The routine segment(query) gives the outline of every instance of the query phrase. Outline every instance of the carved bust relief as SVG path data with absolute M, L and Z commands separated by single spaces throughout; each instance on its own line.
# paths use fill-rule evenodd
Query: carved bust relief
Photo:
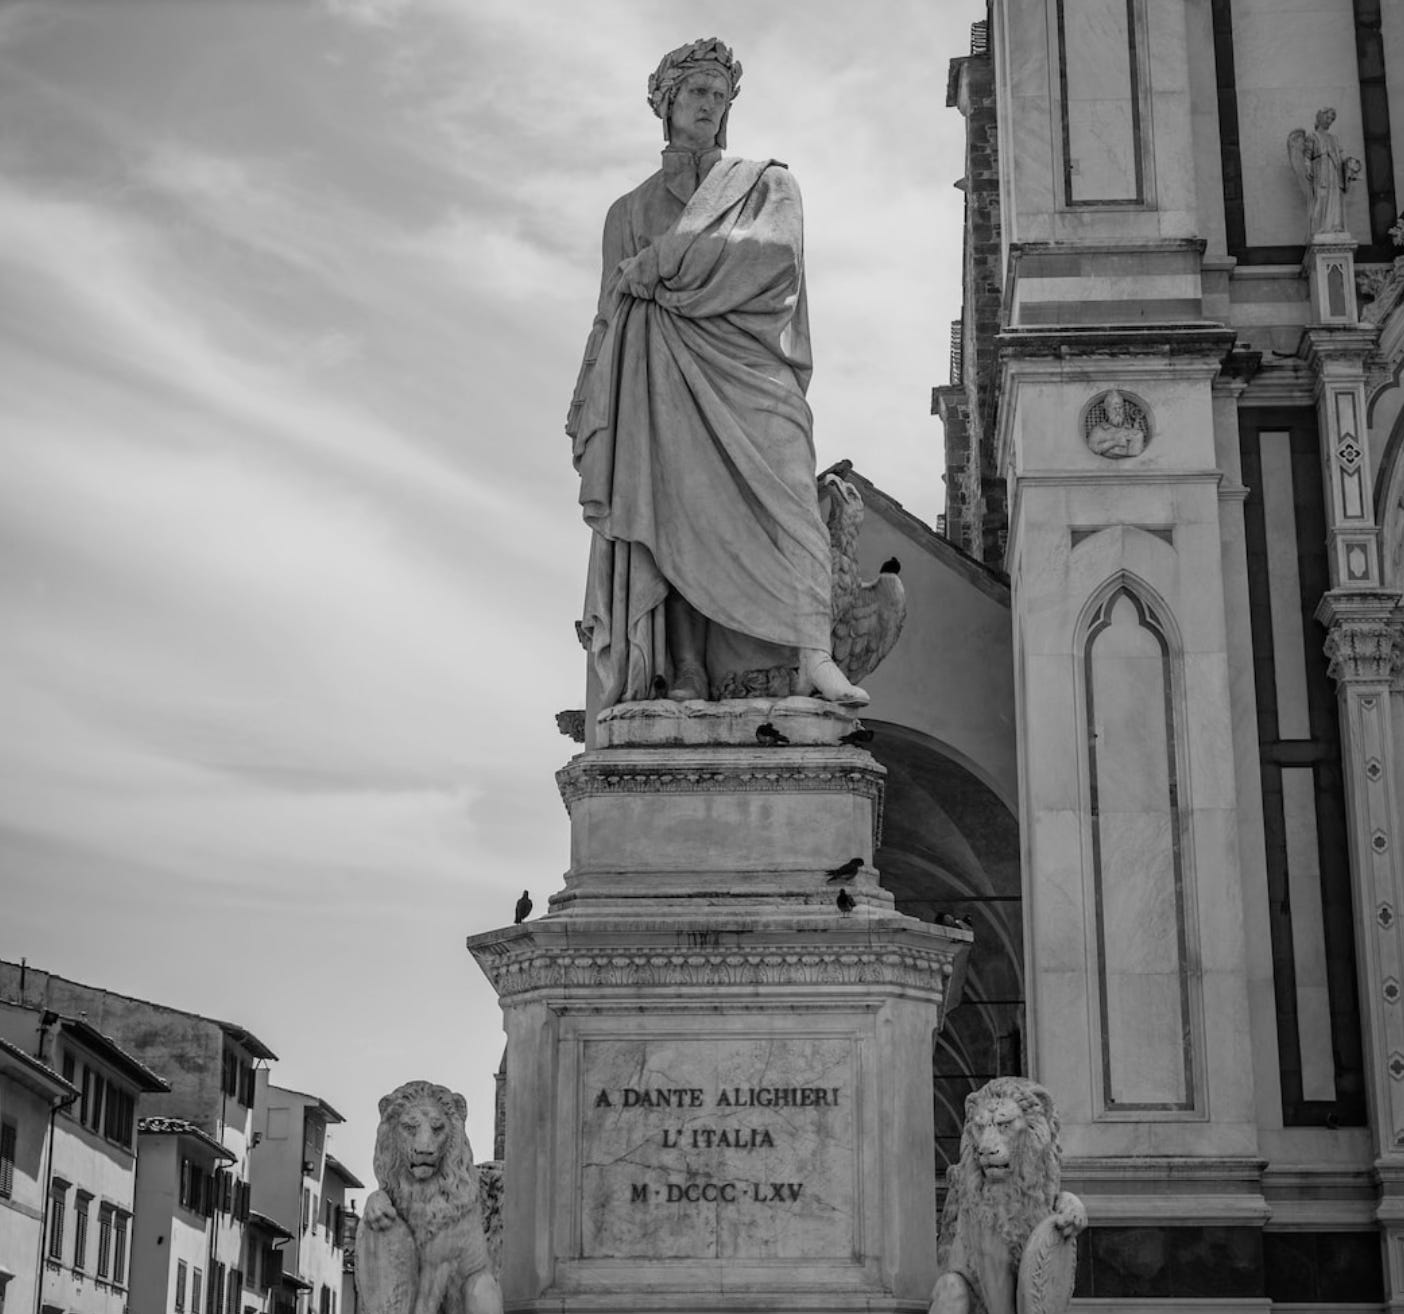
M 1092 452 L 1110 459 L 1122 459 L 1141 455 L 1151 439 L 1150 409 L 1143 402 L 1118 389 L 1112 389 L 1095 396 L 1083 411 L 1081 423 L 1083 437 Z

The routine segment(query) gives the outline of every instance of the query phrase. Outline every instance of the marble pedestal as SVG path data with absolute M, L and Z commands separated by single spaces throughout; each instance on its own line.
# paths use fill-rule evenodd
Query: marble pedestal
M 509 1311 L 925 1311 L 935 1273 L 932 1039 L 958 996 L 971 935 L 896 914 L 871 865 L 880 823 L 883 770 L 866 751 L 838 742 L 855 724 L 847 714 L 804 698 L 777 703 L 644 704 L 605 715 L 595 748 L 576 757 L 557 776 L 572 820 L 572 865 L 545 918 L 469 938 L 468 947 L 499 993 L 508 1035 L 503 1289 Z M 862 869 L 840 886 L 825 871 L 856 857 Z M 754 730 L 774 725 L 791 743 L 760 747 Z M 854 900 L 847 912 L 835 904 L 840 887 Z

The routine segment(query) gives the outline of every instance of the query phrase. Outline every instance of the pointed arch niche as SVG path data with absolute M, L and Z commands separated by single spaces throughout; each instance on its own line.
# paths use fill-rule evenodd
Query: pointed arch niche
M 1179 713 L 1180 649 L 1163 605 L 1124 579 L 1111 587 L 1086 618 L 1081 654 L 1091 864 L 1090 915 L 1095 974 L 1091 992 L 1100 1067 L 1096 1101 L 1099 1117 L 1202 1117 L 1202 1084 L 1198 1079 L 1199 1006 L 1191 912 L 1182 722 Z

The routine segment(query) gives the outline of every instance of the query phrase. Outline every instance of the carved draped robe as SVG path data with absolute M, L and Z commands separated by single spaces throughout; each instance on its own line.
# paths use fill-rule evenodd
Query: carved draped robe
M 652 697 L 655 677 L 669 678 L 662 607 L 670 585 L 709 620 L 707 662 L 714 686 L 725 674 L 796 664 L 796 647 L 830 648 L 830 579 L 829 539 L 818 510 L 811 414 L 805 396 L 811 365 L 803 270 L 802 210 L 797 184 L 782 165 L 667 150 L 663 169 L 612 206 L 605 223 L 600 307 L 568 420 L 584 518 L 593 531 L 582 628 L 601 685 L 601 706 Z

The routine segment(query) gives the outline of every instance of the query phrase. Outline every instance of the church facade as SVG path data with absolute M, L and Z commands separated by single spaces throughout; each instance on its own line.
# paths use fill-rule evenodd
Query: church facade
M 965 1001 L 937 1042 L 938 1157 L 953 1158 L 963 1092 L 998 1072 L 1025 1071 L 1052 1089 L 1062 1113 L 1066 1184 L 1086 1200 L 1093 1224 L 1080 1254 L 1079 1296 L 1137 1307 L 1404 1308 L 1404 384 L 1404 7 L 1384 0 L 996 0 L 949 73 L 948 102 L 966 118 L 964 302 L 948 385 L 935 390 L 947 442 L 947 543 L 927 544 L 934 574 L 960 592 L 961 635 L 906 639 L 874 686 L 875 708 L 898 708 L 874 748 L 890 772 L 886 842 L 877 862 L 900 907 L 929 918 L 950 910 L 973 921 L 977 939 Z M 868 487 L 870 555 L 920 535 Z M 918 655 L 970 649 L 987 657 L 968 672 Z M 935 594 L 914 580 L 913 625 Z

